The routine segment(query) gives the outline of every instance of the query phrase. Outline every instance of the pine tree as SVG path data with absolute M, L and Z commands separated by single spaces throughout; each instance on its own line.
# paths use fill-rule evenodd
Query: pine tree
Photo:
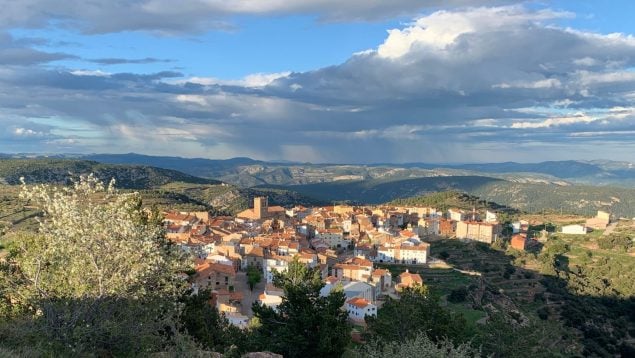
M 296 259 L 289 263 L 288 269 L 285 273 L 275 272 L 273 283 L 284 291 L 282 303 L 275 310 L 269 307 L 255 303 L 253 307 L 253 312 L 259 323 L 253 334 L 255 349 L 275 352 L 288 357 L 338 357 L 342 355 L 350 340 L 350 327 L 347 321 L 347 314 L 342 308 L 345 301 L 344 293 L 340 290 L 334 290 L 327 297 L 320 296 L 320 291 L 324 284 L 317 268 L 310 268 Z

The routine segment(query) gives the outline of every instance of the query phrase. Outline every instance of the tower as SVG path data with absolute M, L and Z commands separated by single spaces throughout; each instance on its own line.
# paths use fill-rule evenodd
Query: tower
M 254 212 L 257 218 L 258 219 L 262 219 L 266 217 L 268 213 L 268 198 L 266 197 L 255 197 L 254 200 Z

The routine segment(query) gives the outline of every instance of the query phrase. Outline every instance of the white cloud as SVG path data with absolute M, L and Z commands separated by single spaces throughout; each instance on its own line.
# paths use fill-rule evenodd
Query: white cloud
M 559 157 L 571 154 L 570 143 L 575 140 L 577 150 L 588 153 L 583 133 L 628 133 L 635 124 L 635 74 L 635 43 L 628 34 L 606 35 L 560 28 L 548 22 L 569 14 L 550 11 L 534 11 L 521 7 L 502 7 L 433 12 L 389 33 L 381 45 L 340 64 L 305 72 L 258 74 L 231 81 L 208 77 L 181 78 L 171 74 L 105 74 L 38 67 L 28 71 L 0 66 L 0 125 L 10 129 L 0 134 L 3 145 L 10 139 L 39 149 L 45 139 L 36 136 L 16 138 L 15 127 L 51 133 L 77 141 L 77 148 L 98 152 L 114 147 L 124 150 L 187 155 L 198 152 L 200 156 L 249 155 L 264 159 L 332 161 L 407 161 L 516 160 L 535 159 L 527 148 L 560 148 Z M 614 147 L 626 137 L 597 136 Z M 32 117 L 45 128 L 30 125 Z
M 74 71 L 70 71 L 70 73 L 76 76 L 89 76 L 104 77 L 108 77 L 112 74 L 110 73 L 99 70 L 72 70 Z
M 15 128 L 13 132 L 15 136 L 22 137 L 41 137 L 45 135 L 45 133 L 43 132 L 30 129 L 26 128 L 18 127 L 19 128 Z
M 493 88 L 500 88 L 502 89 L 515 88 L 536 89 L 555 88 L 561 87 L 561 81 L 557 79 L 550 78 L 548 79 L 544 79 L 530 82 L 524 81 L 515 82 L 510 84 L 504 83 L 493 85 Z
M 378 47 L 377 52 L 380 57 L 396 59 L 403 56 L 410 52 L 414 46 L 420 46 L 432 50 L 443 50 L 448 46 L 454 43 L 459 36 L 476 32 L 486 32 L 495 31 L 512 25 L 525 24 L 529 25 L 534 22 L 572 16 L 572 14 L 563 12 L 555 12 L 548 10 L 533 12 L 528 12 L 522 7 L 516 6 L 508 7 L 470 9 L 456 12 L 446 11 L 440 11 L 418 19 L 410 26 L 404 29 L 393 29 L 388 31 L 388 38 Z
M 186 79 L 168 80 L 165 82 L 180 84 L 190 83 L 208 86 L 217 85 L 234 86 L 238 86 L 250 88 L 261 88 L 271 84 L 277 80 L 288 76 L 292 72 L 286 71 L 285 72 L 271 73 L 258 73 L 250 74 L 241 79 L 233 80 L 224 80 L 212 77 L 191 77 Z

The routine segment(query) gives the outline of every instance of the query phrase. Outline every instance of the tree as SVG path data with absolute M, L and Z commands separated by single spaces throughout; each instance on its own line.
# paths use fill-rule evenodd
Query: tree
M 342 308 L 345 301 L 345 296 L 341 290 L 334 290 L 326 297 L 320 296 L 320 290 L 324 286 L 318 268 L 311 268 L 295 259 L 289 265 L 285 273 L 274 272 L 273 284 L 283 290 L 284 294 L 282 302 L 276 310 L 254 302 L 253 312 L 260 325 L 253 331 L 253 349 L 258 350 L 270 351 L 281 354 L 287 357 L 337 357 L 341 356 L 350 340 L 350 327 L 347 321 L 347 314 Z
M 570 344 L 569 337 L 562 336 L 562 329 L 557 322 L 541 321 L 536 322 L 531 320 L 524 324 L 513 323 L 504 313 L 495 313 L 490 316 L 486 325 L 482 326 L 475 338 L 475 344 L 480 345 L 484 353 L 493 357 L 555 357 L 578 356 L 575 345 Z M 562 340 L 567 344 L 552 344 Z M 566 351 L 562 351 L 565 346 Z
M 178 276 L 186 267 L 181 252 L 166 240 L 156 212 L 142 210 L 139 193 L 122 194 L 116 191 L 113 182 L 107 187 L 93 176 L 82 176 L 73 186 L 60 188 L 42 185 L 29 187 L 23 184 L 21 197 L 40 207 L 44 213 L 38 233 L 24 234 L 14 240 L 7 261 L 0 273 L 0 300 L 11 305 L 7 311 L 13 312 L 8 325 L 0 328 L 0 341 L 47 346 L 58 354 L 134 355 L 149 351 L 166 350 L 171 343 L 181 339 L 176 328 L 180 309 L 177 299 L 183 294 L 186 282 Z
M 440 306 L 437 299 L 430 296 L 425 285 L 416 285 L 418 286 L 405 288 L 400 294 L 399 300 L 389 298 L 378 311 L 377 317 L 367 317 L 368 331 L 371 338 L 379 338 L 385 341 L 403 342 L 415 336 L 419 332 L 423 332 L 435 342 L 445 338 L 460 342 L 464 341 L 467 336 L 465 320 L 461 315 L 454 314 Z
M 252 266 L 249 266 L 247 272 L 247 281 L 251 291 L 253 291 L 254 286 L 260 282 L 262 278 L 262 274 L 261 271 L 256 268 Z
M 450 293 L 447 298 L 448 301 L 454 303 L 460 303 L 465 301 L 469 292 L 468 291 L 466 287 L 463 286 L 456 289 L 453 289 Z
M 460 358 L 481 357 L 480 351 L 475 349 L 466 343 L 456 345 L 447 339 L 443 339 L 437 342 L 432 341 L 425 333 L 419 332 L 412 337 L 402 342 L 392 342 L 372 341 L 356 350 L 353 355 L 354 357 L 375 358 L 438 358 L 442 357 L 455 358 Z
M 184 295 L 182 300 L 183 308 L 181 316 L 182 328 L 200 344 L 205 348 L 213 351 L 226 353 L 237 350 L 245 345 L 245 335 L 240 328 L 232 325 L 229 322 L 217 309 L 209 304 L 210 291 L 206 290 L 202 290 L 194 295 Z

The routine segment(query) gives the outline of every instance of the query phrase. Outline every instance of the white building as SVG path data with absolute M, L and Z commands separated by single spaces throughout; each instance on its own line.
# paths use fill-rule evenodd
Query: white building
M 315 238 L 321 240 L 329 246 L 329 247 L 334 249 L 343 247 L 347 247 L 350 241 L 344 240 L 343 230 L 333 229 L 325 229 L 323 230 L 316 230 L 315 234 Z
M 375 258 L 375 262 L 401 263 L 404 264 L 423 264 L 427 262 L 427 257 L 429 256 L 430 246 L 428 243 L 422 243 L 418 245 L 415 245 L 407 241 L 400 246 L 389 247 L 385 246 L 381 246 L 378 248 L 377 255 Z
M 585 226 L 577 224 L 572 224 L 574 225 L 567 225 L 562 227 L 562 233 L 565 234 L 582 235 L 587 234 L 587 230 Z
M 259 295 L 258 301 L 262 304 L 275 310 L 277 310 L 278 305 L 282 303 L 283 292 L 278 290 L 273 289 L 269 289 L 269 284 L 263 293 Z
M 365 299 L 370 302 L 374 302 L 378 293 L 379 293 L 375 286 L 365 282 L 355 281 L 350 281 L 352 282 L 345 283 L 343 287 L 343 291 L 348 300 L 348 298 L 360 297 Z
M 418 245 L 409 245 L 409 242 L 404 242 L 400 248 L 400 256 L 397 260 L 401 260 L 401 263 L 408 264 L 422 264 L 427 262 L 427 257 L 429 256 L 430 246 L 426 243 L 422 243 Z
M 417 233 L 419 236 L 432 235 L 440 235 L 440 224 L 438 218 L 422 218 L 418 220 Z
M 485 222 L 492 223 L 497 222 L 498 220 L 497 214 L 488 210 L 486 212 Z
M 208 255 L 205 259 L 213 263 L 217 263 L 230 266 L 233 266 L 233 261 L 226 257 L 227 256 L 217 255 Z
M 233 325 L 243 329 L 247 328 L 249 320 L 249 317 L 246 316 L 238 312 L 225 312 L 224 314 L 227 319 L 229 323 Z
M 282 272 L 286 272 L 288 268 L 288 262 L 293 259 L 289 256 L 273 256 L 267 258 L 264 260 L 263 271 L 267 281 L 265 282 L 269 283 L 273 283 L 273 271 Z
M 448 216 L 450 220 L 457 221 L 463 221 L 465 218 L 465 214 L 462 210 L 456 209 L 449 209 L 448 212 Z
M 366 316 L 377 316 L 377 307 L 364 298 L 359 297 L 355 297 L 346 301 L 345 306 L 348 313 L 350 319 L 357 321 L 363 321 Z

